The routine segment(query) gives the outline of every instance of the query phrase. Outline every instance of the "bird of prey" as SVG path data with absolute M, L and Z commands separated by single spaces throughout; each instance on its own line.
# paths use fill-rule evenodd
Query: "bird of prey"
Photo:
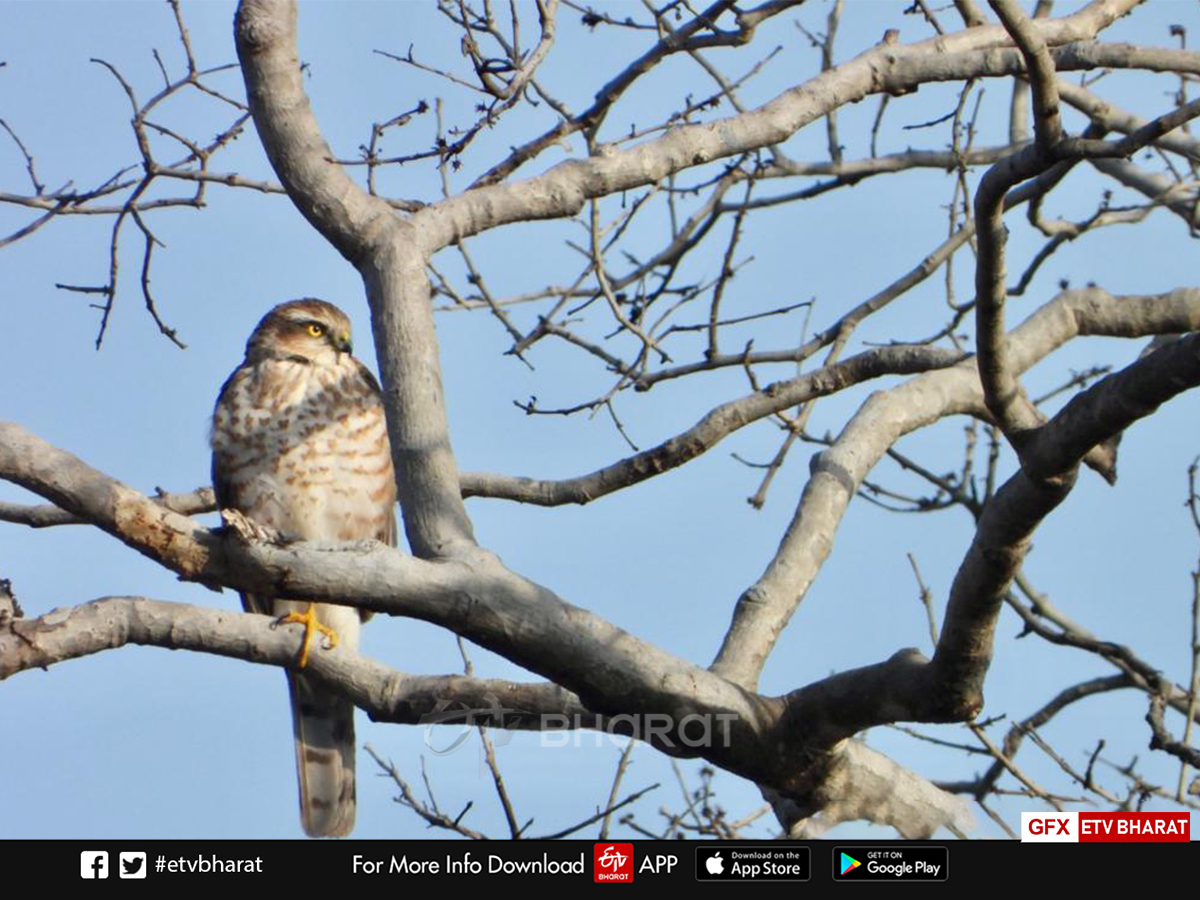
M 264 316 L 248 339 L 244 359 L 221 387 L 212 422 L 213 479 L 218 505 L 290 540 L 335 542 L 372 539 L 395 545 L 395 481 L 380 388 L 370 371 L 352 355 L 350 322 L 338 307 L 317 299 L 303 299 L 277 305 Z M 355 743 L 352 704 L 304 675 L 315 634 L 323 635 L 322 644 L 357 648 L 362 614 L 350 607 L 243 593 L 241 602 L 247 611 L 276 616 L 281 623 L 301 623 L 305 628 L 304 642 L 294 670 L 288 672 L 295 741 L 302 826 L 309 836 L 345 836 L 352 830 L 355 817 Z

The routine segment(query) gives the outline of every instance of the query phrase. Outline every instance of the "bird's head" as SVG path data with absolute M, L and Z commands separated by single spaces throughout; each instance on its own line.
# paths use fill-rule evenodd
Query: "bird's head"
M 327 302 L 310 298 L 286 302 L 276 306 L 265 315 L 253 332 L 247 344 L 246 355 L 248 360 L 269 358 L 284 359 L 292 358 L 320 365 L 335 365 L 343 354 L 349 354 L 352 350 L 351 328 L 347 316 L 337 307 Z

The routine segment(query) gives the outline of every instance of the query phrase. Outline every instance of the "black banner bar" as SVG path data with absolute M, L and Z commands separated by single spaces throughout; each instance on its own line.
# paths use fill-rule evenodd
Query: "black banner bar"
M 692 889 L 709 880 L 727 889 L 730 881 L 792 883 L 792 890 L 862 879 L 885 884 L 921 879 L 924 889 L 1027 886 L 1034 872 L 1040 885 L 1084 882 L 1105 872 L 1195 871 L 1200 859 L 1195 844 L 1034 844 L 1003 841 L 845 843 L 841 842 L 578 841 L 476 842 L 457 840 L 401 841 L 160 841 L 130 838 L 121 840 L 7 841 L 0 844 L 0 866 L 5 871 L 35 873 L 39 888 L 69 887 L 86 897 L 89 891 L 134 891 L 224 885 L 240 889 L 338 884 L 385 891 L 402 890 L 409 881 L 428 886 L 454 881 L 555 884 L 565 886 L 625 884 Z

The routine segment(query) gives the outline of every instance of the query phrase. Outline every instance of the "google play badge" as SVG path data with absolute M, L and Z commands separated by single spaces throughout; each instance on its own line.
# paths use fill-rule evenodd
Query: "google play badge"
M 840 854 L 841 875 L 844 875 L 862 865 L 861 862 L 845 853 Z

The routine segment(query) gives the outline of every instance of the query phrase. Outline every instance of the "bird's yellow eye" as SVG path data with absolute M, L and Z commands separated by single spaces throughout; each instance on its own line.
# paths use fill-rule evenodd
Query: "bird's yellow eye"
M 314 337 L 319 337 L 323 336 L 326 330 L 324 326 L 316 323 L 312 323 L 308 325 L 307 330 L 310 335 Z

